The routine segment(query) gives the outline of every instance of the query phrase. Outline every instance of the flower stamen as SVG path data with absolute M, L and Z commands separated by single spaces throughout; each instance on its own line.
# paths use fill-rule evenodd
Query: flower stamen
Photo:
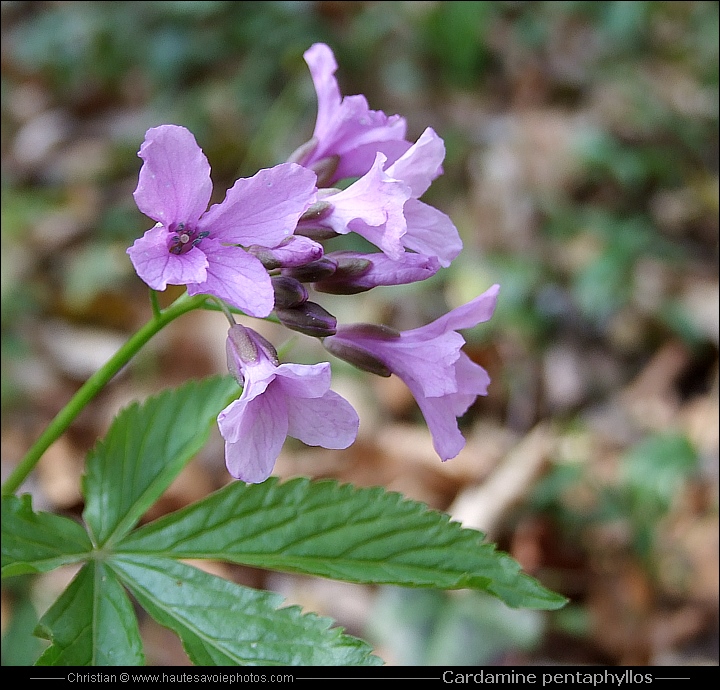
M 175 232 L 171 237 L 171 244 L 169 248 L 170 253 L 178 255 L 186 253 L 191 249 L 199 245 L 202 240 L 210 234 L 208 230 L 198 233 L 192 230 L 187 230 L 185 223 L 180 222 L 176 227 Z

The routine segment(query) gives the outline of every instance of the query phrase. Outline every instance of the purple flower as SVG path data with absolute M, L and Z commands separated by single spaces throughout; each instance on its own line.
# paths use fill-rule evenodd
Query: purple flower
M 455 457 L 466 443 L 458 428 L 457 419 L 465 413 L 478 395 L 486 395 L 490 380 L 486 371 L 467 356 L 461 349 L 465 341 L 456 330 L 470 328 L 490 319 L 495 308 L 499 286 L 494 285 L 484 293 L 468 303 L 451 311 L 428 325 L 401 333 L 387 328 L 362 324 L 339 327 L 336 335 L 326 338 L 323 344 L 331 353 L 364 369 L 383 375 L 396 374 L 403 380 L 413 394 L 424 416 L 433 439 L 434 448 L 443 461 Z
M 206 210 L 212 194 L 209 163 L 193 136 L 184 126 L 162 125 L 148 131 L 139 153 L 143 163 L 134 197 L 139 209 L 158 223 L 133 244 L 127 251 L 138 275 L 154 290 L 165 290 L 168 284 L 186 285 L 189 295 L 205 293 L 218 297 L 252 316 L 263 317 L 269 315 L 273 307 L 273 290 L 268 273 L 259 260 L 237 245 L 275 247 L 293 232 L 299 218 L 316 199 L 315 173 L 290 162 L 260 171 L 252 177 L 237 180 L 222 202 Z
M 279 364 L 275 350 L 264 338 L 252 330 L 236 324 L 229 329 L 227 344 L 228 368 L 244 387 L 241 396 L 222 411 L 217 418 L 220 431 L 225 441 L 226 465 L 232 477 L 255 484 L 264 481 L 271 473 L 286 437 L 291 436 L 311 445 L 334 449 L 345 449 L 355 440 L 359 424 L 357 413 L 345 399 L 329 389 L 331 378 L 330 364 L 326 362 L 314 365 Z
M 362 176 L 371 168 L 378 152 L 384 153 L 389 162 L 393 162 L 411 146 L 405 139 L 406 121 L 400 115 L 387 116 L 381 111 L 370 110 L 364 95 L 342 96 L 334 74 L 338 66 L 332 51 L 326 44 L 316 43 L 303 54 L 311 73 L 318 99 L 318 110 L 313 139 L 316 144 L 300 163 L 309 167 L 326 159 L 337 157 L 337 166 L 328 181 L 328 185 L 345 178 Z
M 319 191 L 320 203 L 324 205 L 323 212 L 300 221 L 296 232 L 309 234 L 318 229 L 331 230 L 338 234 L 357 233 L 380 248 L 393 261 L 402 262 L 410 250 L 426 258 L 435 257 L 442 267 L 447 267 L 462 249 L 462 241 L 454 224 L 446 214 L 419 200 L 436 177 L 441 174 L 445 150 L 444 142 L 431 128 L 427 128 L 416 142 L 397 160 L 388 166 L 384 154 L 378 153 L 371 169 L 359 179 L 344 190 L 323 189 Z
M 410 187 L 401 180 L 394 179 L 382 170 L 387 158 L 384 154 L 378 153 L 370 170 L 359 179 L 342 191 L 332 190 L 321 190 L 320 200 L 330 205 L 319 217 L 306 220 L 302 219 L 297 227 L 297 232 L 301 234 L 307 229 L 311 230 L 319 228 L 331 230 L 339 234 L 357 233 L 380 248 L 391 258 L 399 260 L 404 253 L 402 238 L 407 228 L 403 209 L 411 193 Z

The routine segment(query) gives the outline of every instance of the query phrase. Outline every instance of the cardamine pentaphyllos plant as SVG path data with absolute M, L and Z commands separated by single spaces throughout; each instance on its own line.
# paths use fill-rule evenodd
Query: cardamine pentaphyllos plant
M 342 324 L 309 294 L 353 295 L 373 288 L 422 281 L 450 264 L 463 247 L 451 218 L 419 199 L 441 172 L 445 151 L 442 139 L 429 127 L 414 143 L 406 139 L 406 119 L 370 109 L 364 95 L 342 96 L 335 77 L 337 64 L 329 46 L 315 43 L 304 54 L 317 93 L 318 107 L 314 135 L 285 162 L 234 183 L 221 203 L 208 207 L 212 191 L 209 163 L 190 130 L 167 123 L 148 130 L 138 153 L 143 162 L 134 196 L 138 209 L 156 223 L 126 251 L 138 275 L 149 287 L 154 317 L 79 389 L 4 482 L 2 501 L 2 577 L 44 572 L 73 563 L 80 571 L 42 617 L 34 634 L 50 640 L 38 665 L 141 665 L 146 662 L 132 597 L 159 623 L 175 632 L 195 665 L 381 665 L 368 643 L 344 633 L 328 619 L 283 605 L 277 594 L 244 587 L 186 564 L 186 559 L 208 559 L 360 583 L 484 591 L 513 607 L 553 609 L 564 605 L 564 598 L 544 588 L 482 536 L 422 504 L 385 490 L 302 478 L 281 482 L 270 476 L 287 435 L 324 448 L 345 449 L 354 442 L 360 419 L 351 404 L 331 389 L 331 365 L 281 362 L 275 347 L 255 330 L 235 322 L 235 314 L 278 321 L 289 329 L 319 339 L 332 355 L 379 376 L 397 375 L 407 384 L 426 420 L 440 462 L 455 457 L 465 445 L 457 421 L 490 383 L 487 372 L 464 353 L 462 331 L 491 319 L 499 292 L 498 285 L 423 327 L 401 332 L 380 324 Z M 29 495 L 14 495 L 41 456 L 104 385 L 165 325 L 194 309 L 212 309 L 228 318 L 227 355 L 229 374 L 191 382 L 127 407 L 116 416 L 107 434 L 87 455 L 83 486 L 83 524 L 59 515 L 34 510 Z M 205 442 L 215 422 L 225 442 L 225 465 L 235 481 L 192 505 L 139 527 L 138 522 Z M 356 232 L 377 248 L 377 252 L 324 251 L 327 238 Z M 170 284 L 186 286 L 186 293 L 162 310 L 156 296 Z

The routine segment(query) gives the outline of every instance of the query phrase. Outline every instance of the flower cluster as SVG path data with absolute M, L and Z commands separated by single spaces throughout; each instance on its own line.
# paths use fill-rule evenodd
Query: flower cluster
M 498 285 L 428 325 L 404 333 L 373 324 L 337 325 L 337 319 L 311 298 L 308 286 L 317 293 L 353 294 L 380 287 L 424 280 L 452 262 L 462 249 L 461 237 L 448 215 L 419 200 L 442 171 L 445 149 L 442 139 L 429 127 L 414 143 L 406 139 L 406 119 L 371 110 L 364 95 L 342 96 L 335 75 L 337 64 L 329 46 L 318 43 L 304 53 L 317 94 L 318 108 L 313 137 L 290 156 L 289 161 L 235 182 L 221 203 L 208 207 L 212 192 L 210 165 L 191 132 L 181 126 L 163 125 L 149 130 L 138 154 L 143 161 L 134 197 L 139 209 L 157 223 L 127 250 L 138 275 L 154 290 L 163 290 L 170 284 L 187 286 L 188 294 L 209 294 L 252 317 L 276 316 L 287 328 L 322 339 L 326 350 L 362 369 L 384 376 L 398 375 L 412 391 L 427 422 L 436 451 L 443 461 L 456 456 L 465 443 L 456 423 L 478 396 L 487 394 L 488 374 L 462 351 L 464 340 L 457 330 L 473 327 L 493 316 Z M 280 364 L 274 347 L 252 329 L 235 324 L 230 327 L 227 343 L 229 368 L 243 388 L 241 397 L 220 413 L 217 424 L 226 443 L 226 464 L 232 476 L 247 482 L 261 482 L 269 476 L 287 435 L 325 448 L 346 448 L 355 440 L 359 419 L 350 404 L 330 389 L 330 364 Z M 379 249 L 375 252 L 325 251 L 324 240 L 355 232 Z

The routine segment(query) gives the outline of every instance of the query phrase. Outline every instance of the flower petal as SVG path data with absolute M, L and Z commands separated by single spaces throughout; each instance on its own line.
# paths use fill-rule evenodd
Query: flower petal
M 487 390 L 491 380 L 487 372 L 483 367 L 471 360 L 465 352 L 461 352 L 460 356 L 455 364 L 455 370 L 458 383 L 458 392 L 461 394 L 466 394 L 474 396 L 483 395 L 487 395 Z M 459 416 L 467 411 L 467 407 L 456 414 Z
M 451 332 L 424 342 L 405 338 L 408 332 L 401 334 L 400 343 L 394 346 L 392 342 L 386 347 L 390 354 L 383 357 L 383 361 L 408 384 L 415 379 L 424 396 L 437 397 L 457 392 L 458 384 L 455 375 L 455 365 L 465 341 L 459 333 Z
M 262 318 L 269 315 L 274 305 L 274 294 L 270 277 L 260 261 L 246 252 L 241 247 L 224 246 L 218 241 L 211 238 L 202 239 L 201 248 L 208 260 L 206 280 L 193 285 L 188 285 L 188 294 L 193 295 L 205 293 L 221 298 L 251 316 Z
M 212 206 L 199 222 L 198 227 L 199 231 L 209 231 L 211 236 L 228 243 L 275 247 L 286 237 L 292 234 L 300 217 L 314 202 L 316 197 L 315 186 L 317 177 L 313 171 L 293 163 L 284 163 L 269 169 L 261 170 L 252 177 L 239 179 L 227 193 L 223 202 Z
M 445 146 L 443 141 L 432 128 L 428 127 L 414 144 L 399 158 L 391 165 L 386 168 L 386 172 L 392 177 L 402 180 L 411 187 L 413 198 L 417 199 L 421 197 L 431 184 L 442 172 L 442 163 L 445 157 Z
M 344 97 L 333 118 L 332 124 L 322 139 L 315 133 L 320 142 L 312 157 L 315 158 L 330 155 L 345 156 L 357 149 L 366 145 L 390 141 L 400 141 L 406 143 L 407 149 L 411 144 L 404 141 L 406 126 L 406 120 L 399 115 L 387 116 L 383 111 L 370 110 L 366 97 L 359 94 Z M 375 152 L 380 149 L 376 145 Z
M 144 160 L 140 171 L 138 185 L 133 195 L 139 209 L 149 217 L 168 226 L 175 222 L 186 222 L 194 225 L 207 208 L 212 192 L 209 163 L 190 131 L 183 127 L 174 125 L 164 125 L 148 130 L 138 155 Z
M 329 362 L 324 362 L 313 365 L 291 364 L 281 364 L 275 371 L 278 385 L 286 396 L 300 398 L 318 398 L 325 394 L 329 389 L 331 381 L 331 370 Z
M 433 445 L 441 460 L 445 461 L 458 455 L 465 445 L 465 440 L 459 429 L 458 423 L 452 405 L 448 405 L 448 397 L 438 397 L 428 398 L 424 396 L 416 389 L 411 389 L 422 412 L 433 439 Z
M 449 331 L 471 328 L 489 320 L 492 316 L 496 306 L 500 286 L 496 283 L 483 293 L 469 302 L 450 311 L 430 324 L 407 332 L 403 335 L 420 340 L 426 340 Z
M 264 394 L 249 401 L 237 400 L 217 416 L 221 434 L 226 440 L 225 451 L 226 465 L 231 476 L 246 482 L 255 483 L 263 482 L 270 475 L 287 436 L 288 424 L 288 415 L 283 395 L 273 395 L 271 386 Z M 237 439 L 230 442 L 229 438 Z
M 362 137 L 356 136 L 354 141 L 348 142 L 343 146 L 344 150 L 336 167 L 333 180 L 338 180 L 363 176 L 370 169 L 377 153 L 383 153 L 387 159 L 386 164 L 394 162 L 412 145 L 404 139 L 406 127 L 404 118 L 397 114 L 386 119 L 384 123 Z M 362 143 L 362 139 L 372 139 L 367 143 Z
M 349 447 L 355 440 L 359 425 L 358 415 L 349 402 L 333 391 L 327 391 L 321 398 L 288 398 L 286 402 L 288 413 L 288 434 L 308 445 L 334 449 L 343 449 Z
M 411 199 L 404 205 L 404 213 L 407 224 L 407 230 L 401 240 L 404 247 L 423 255 L 437 257 L 442 267 L 448 267 L 461 251 L 463 244 L 456 227 L 447 215 L 435 208 L 415 199 Z
M 407 229 L 403 210 L 405 203 L 410 197 L 410 188 L 401 181 L 390 177 L 382 170 L 385 160 L 384 154 L 377 154 L 374 164 L 366 174 L 344 190 L 325 198 L 332 206 L 332 212 L 318 223 L 324 227 L 328 227 L 341 235 L 351 231 L 356 232 L 377 246 L 393 259 L 399 260 L 404 252 L 401 239 Z
M 202 282 L 207 278 L 208 260 L 203 252 L 196 247 L 184 254 L 178 255 L 169 252 L 167 242 L 168 232 L 166 228 L 161 225 L 156 225 L 135 241 L 133 245 L 126 250 L 139 277 L 155 290 L 162 291 L 166 289 L 168 283 L 175 285 L 181 285 Z
M 422 395 L 422 391 L 415 385 L 409 386 L 414 395 L 423 414 L 433 439 L 434 448 L 443 461 L 455 457 L 465 445 L 465 440 L 459 429 L 457 419 L 466 413 L 469 408 L 475 401 L 478 395 L 486 395 L 490 378 L 484 369 L 473 361 L 462 351 L 455 365 L 455 374 L 458 385 L 458 392 L 439 397 L 427 397 Z
M 406 121 L 400 115 L 387 116 L 381 111 L 371 111 L 364 95 L 342 96 L 334 74 L 337 69 L 337 63 L 331 49 L 326 44 L 316 43 L 304 53 L 317 94 L 318 110 L 314 132 L 318 145 L 302 164 L 308 166 L 317 161 L 330 156 L 337 156 L 341 159 L 331 181 L 352 177 L 360 177 L 369 170 L 378 151 L 383 152 L 390 162 L 394 161 L 412 145 L 405 141 Z
M 337 80 L 333 76 L 338 66 L 332 50 L 326 44 L 316 43 L 304 52 L 304 57 L 309 69 L 317 95 L 318 109 L 314 133 L 319 140 L 323 140 L 330 131 L 334 123 L 336 114 L 342 99 Z

